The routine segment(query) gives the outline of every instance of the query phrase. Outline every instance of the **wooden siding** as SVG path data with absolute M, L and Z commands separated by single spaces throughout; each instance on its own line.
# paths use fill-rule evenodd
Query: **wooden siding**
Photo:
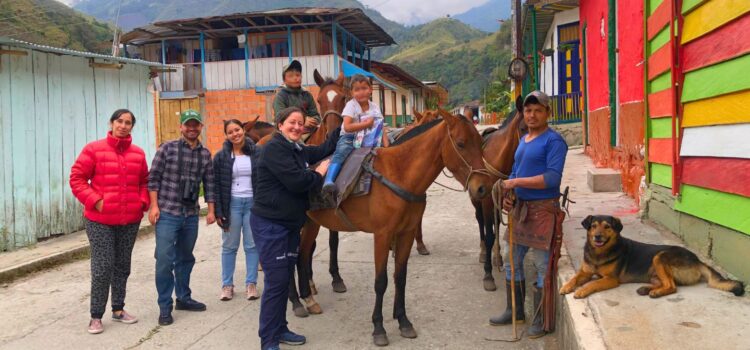
M 59 55 L 25 49 L 27 56 L 0 55 L 0 146 L 4 147 L 0 155 L 0 234 L 0 251 L 34 244 L 40 238 L 77 231 L 83 228 L 82 207 L 73 196 L 68 184 L 70 168 L 83 147 L 89 142 L 104 137 L 109 128 L 109 116 L 117 108 L 128 108 L 136 115 L 137 123 L 133 131 L 134 143 L 143 148 L 149 161 L 155 152 L 155 139 L 153 97 L 147 90 L 148 81 L 148 67 L 126 63 L 121 70 L 90 68 L 88 58 Z

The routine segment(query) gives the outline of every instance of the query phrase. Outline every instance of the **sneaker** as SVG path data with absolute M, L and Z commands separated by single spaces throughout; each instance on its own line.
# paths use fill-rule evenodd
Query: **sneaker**
M 189 297 L 184 300 L 177 300 L 175 310 L 195 311 L 203 311 L 207 310 L 206 305 L 193 299 Z
M 220 298 L 221 301 L 228 301 L 232 299 L 234 294 L 233 286 L 229 285 L 231 286 L 225 286 L 222 288 L 222 292 Z
M 165 326 L 170 325 L 173 323 L 173 319 L 172 315 L 171 310 L 162 310 L 160 313 L 158 320 L 158 324 L 162 326 Z
M 301 345 L 306 343 L 306 337 L 295 333 L 290 331 L 289 331 L 282 333 L 278 342 L 290 345 Z
M 136 317 L 129 314 L 126 311 L 122 310 L 119 314 L 119 315 L 113 312 L 112 316 L 112 320 L 117 322 L 121 322 L 127 324 L 133 324 L 138 322 L 138 320 Z
M 280 350 L 280 349 L 279 345 L 275 345 L 270 347 L 269 347 L 264 350 Z
M 259 299 L 259 293 L 257 289 L 257 287 L 255 283 L 251 283 L 247 285 L 246 290 L 246 296 L 248 300 L 255 300 Z
M 99 334 L 103 332 L 104 330 L 103 325 L 101 319 L 93 319 L 93 317 L 90 321 L 88 328 L 88 333 L 93 334 Z

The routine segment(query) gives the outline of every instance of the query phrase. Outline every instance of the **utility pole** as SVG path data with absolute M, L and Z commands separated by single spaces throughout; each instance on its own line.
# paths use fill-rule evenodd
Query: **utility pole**
M 513 22 L 512 28 L 511 43 L 513 55 L 513 58 L 523 58 L 522 42 L 521 38 L 522 32 L 522 0 L 512 0 L 511 18 Z M 511 83 L 511 90 L 513 93 L 513 99 L 514 99 L 521 94 L 523 82 L 520 80 L 513 80 Z

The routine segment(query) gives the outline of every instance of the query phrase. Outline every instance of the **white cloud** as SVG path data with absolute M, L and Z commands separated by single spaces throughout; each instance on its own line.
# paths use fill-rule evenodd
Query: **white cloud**
M 487 3 L 490 0 L 432 0 L 428 2 L 424 0 L 360 0 L 361 3 L 377 10 L 387 18 L 400 23 L 409 24 L 418 24 L 427 22 L 439 17 L 444 17 L 447 15 L 453 15 L 460 14 L 470 9 Z

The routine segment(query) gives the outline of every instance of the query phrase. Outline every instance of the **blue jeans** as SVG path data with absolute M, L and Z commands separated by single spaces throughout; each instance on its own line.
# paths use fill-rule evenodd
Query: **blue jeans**
M 525 276 L 523 267 L 524 259 L 529 250 L 532 249 L 533 259 L 533 265 L 535 266 L 537 274 L 536 279 L 536 286 L 541 289 L 544 285 L 544 278 L 546 274 L 550 255 L 548 250 L 544 250 L 534 249 L 524 245 L 514 244 L 513 247 L 515 271 L 515 280 L 518 281 L 525 280 Z M 510 260 L 509 255 L 509 246 L 507 243 L 503 250 L 503 256 L 504 266 L 506 273 L 506 280 L 510 280 L 511 276 Z
M 161 309 L 171 309 L 173 303 L 172 296 L 173 290 L 178 300 L 183 300 L 191 297 L 191 291 L 189 287 L 190 277 L 195 261 L 193 250 L 198 236 L 198 215 L 186 216 L 178 216 L 162 212 L 155 228 L 156 234 L 156 246 L 155 250 L 156 266 L 155 280 L 158 293 L 158 304 Z
M 245 284 L 257 283 L 258 271 L 257 273 L 259 257 L 253 237 L 250 225 L 250 210 L 253 204 L 253 197 L 231 197 L 230 202 L 230 224 L 229 231 L 222 231 L 222 252 L 221 256 L 222 270 L 222 280 L 223 286 L 233 286 L 233 277 L 235 269 L 237 252 L 240 244 L 240 238 L 242 238 L 243 247 L 245 255 L 246 273 Z
M 261 339 L 261 349 L 267 349 L 274 346 L 278 346 L 281 335 L 288 330 L 286 316 L 290 279 L 293 274 L 298 257 L 300 242 L 300 227 L 293 230 L 278 223 L 253 214 L 250 222 L 264 272 L 264 289 L 261 300 L 258 335 Z
M 341 135 L 337 143 L 336 148 L 331 160 L 331 164 L 343 164 L 346 159 L 349 155 L 354 149 L 354 142 L 355 134 L 348 134 Z

